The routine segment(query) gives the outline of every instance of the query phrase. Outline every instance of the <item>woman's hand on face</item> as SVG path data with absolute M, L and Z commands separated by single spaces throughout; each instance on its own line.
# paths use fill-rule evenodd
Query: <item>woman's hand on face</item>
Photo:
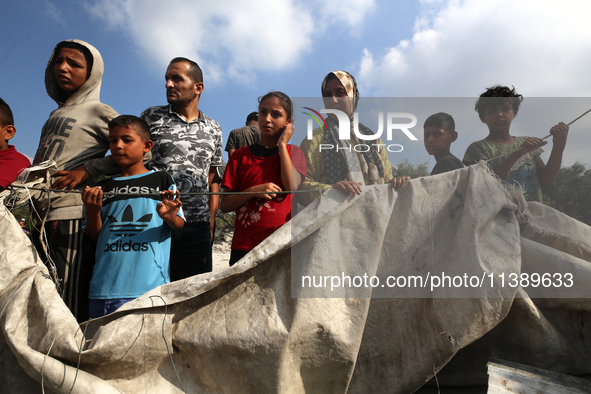
M 390 183 L 395 190 L 397 190 L 405 186 L 407 182 L 411 179 L 409 176 L 401 176 L 397 177 L 394 177 L 390 182 Z
M 332 185 L 333 188 L 347 192 L 353 194 L 357 194 L 358 196 L 361 192 L 361 183 L 357 183 L 352 181 L 344 180 L 345 181 L 340 181 Z
M 283 131 L 278 140 L 277 145 L 278 146 L 284 145 L 285 146 L 287 145 L 293 134 L 294 130 L 292 123 L 287 123 Z

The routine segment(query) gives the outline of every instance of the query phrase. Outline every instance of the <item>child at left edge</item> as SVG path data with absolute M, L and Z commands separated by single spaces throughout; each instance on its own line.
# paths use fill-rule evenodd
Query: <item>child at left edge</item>
M 260 142 L 236 150 L 229 159 L 221 186 L 224 191 L 256 192 L 261 194 L 223 195 L 219 206 L 223 212 L 236 211 L 235 227 L 229 264 L 231 266 L 291 218 L 292 194 L 277 194 L 273 192 L 297 190 L 306 175 L 306 162 L 304 154 L 298 147 L 288 144 L 293 132 L 292 118 L 293 106 L 290 98 L 282 92 L 270 92 L 259 98 L 259 115 L 258 120 L 260 132 Z
M 0 192 L 13 182 L 14 182 L 21 171 L 30 166 L 30 162 L 25 156 L 18 152 L 14 146 L 7 143 L 15 136 L 16 130 L 12 111 L 6 102 L 0 98 Z
M 143 163 L 144 155 L 153 148 L 149 128 L 143 119 L 130 115 L 120 115 L 109 122 L 109 142 L 111 153 L 122 170 L 121 175 L 102 181 L 95 187 L 85 187 L 82 197 L 87 214 L 85 230 L 89 237 L 97 243 L 96 260 L 90 285 L 89 296 L 90 301 L 89 316 L 95 318 L 111 313 L 125 303 L 134 299 L 148 291 L 170 281 L 169 268 L 171 229 L 181 229 L 184 225 L 184 217 L 181 207 L 181 202 L 172 177 L 164 171 L 157 172 L 147 170 Z M 104 194 L 111 192 L 119 195 Z

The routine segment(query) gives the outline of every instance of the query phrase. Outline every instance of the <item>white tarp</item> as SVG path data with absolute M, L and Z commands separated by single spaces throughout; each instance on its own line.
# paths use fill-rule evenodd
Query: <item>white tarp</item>
M 440 385 L 486 384 L 486 362 L 491 356 L 567 373 L 591 373 L 591 324 L 588 298 L 530 299 L 525 288 L 484 289 L 475 297 L 439 289 L 436 296 L 424 298 L 391 298 L 380 289 L 346 289 L 346 298 L 309 298 L 308 289 L 293 287 L 303 275 L 331 275 L 343 272 L 364 272 L 381 277 L 434 268 L 474 276 L 518 274 L 522 271 L 575 272 L 577 284 L 591 279 L 591 230 L 587 226 L 539 204 L 530 205 L 529 221 L 520 234 L 518 219 L 526 210 L 523 200 L 506 191 L 481 165 L 459 171 L 415 180 L 397 193 L 388 185 L 369 187 L 358 197 L 346 198 L 337 190 L 329 191 L 282 227 L 234 267 L 161 286 L 110 315 L 79 326 L 58 295 L 46 269 L 11 214 L 0 206 L 0 328 L 0 363 L 4 392 L 40 392 L 41 382 L 47 391 L 80 393 L 139 392 L 241 393 L 302 392 L 374 392 L 411 393 L 437 374 Z M 383 298 L 354 298 L 356 294 Z

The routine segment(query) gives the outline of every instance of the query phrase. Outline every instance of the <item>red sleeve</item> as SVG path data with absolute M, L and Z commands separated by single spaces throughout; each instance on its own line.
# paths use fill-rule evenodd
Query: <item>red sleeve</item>
M 240 191 L 240 180 L 238 174 L 239 166 L 242 156 L 242 148 L 235 151 L 230 157 L 226 167 L 220 187 L 226 191 Z
M 291 150 L 290 155 L 292 163 L 297 171 L 305 178 L 306 174 L 306 160 L 304 152 L 298 147 L 294 145 L 291 145 Z
M 22 170 L 30 166 L 30 161 L 23 155 L 19 153 L 11 146 L 7 150 L 3 151 L 0 157 L 0 187 L 4 189 L 13 182 L 14 182 Z

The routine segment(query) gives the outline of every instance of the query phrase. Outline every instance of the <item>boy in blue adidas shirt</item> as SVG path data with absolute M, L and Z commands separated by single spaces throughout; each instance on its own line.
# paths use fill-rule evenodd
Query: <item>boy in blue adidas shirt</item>
M 101 182 L 95 187 L 85 187 L 82 198 L 87 212 L 85 232 L 97 243 L 96 260 L 90 285 L 90 318 L 96 318 L 115 311 L 123 304 L 134 299 L 148 291 L 170 281 L 169 270 L 171 229 L 180 229 L 185 225 L 179 197 L 172 177 L 165 172 L 148 171 L 143 164 L 143 156 L 152 149 L 149 128 L 143 119 L 130 115 L 121 115 L 109 122 L 109 142 L 112 155 L 122 169 L 121 175 Z

